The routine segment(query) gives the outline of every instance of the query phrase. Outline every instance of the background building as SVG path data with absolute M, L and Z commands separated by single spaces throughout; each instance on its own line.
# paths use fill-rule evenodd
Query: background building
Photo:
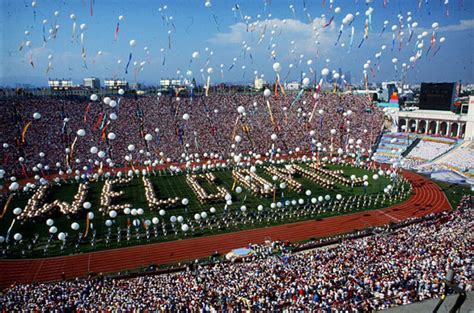
M 108 89 L 128 89 L 128 83 L 126 80 L 122 79 L 105 79 L 104 82 L 105 88 Z
M 66 90 L 71 88 L 74 87 L 73 83 L 71 79 L 49 79 L 48 82 L 48 86 L 53 90 Z
M 94 77 L 88 77 L 83 79 L 84 83 L 84 87 L 91 89 L 100 89 L 100 81 L 98 78 Z

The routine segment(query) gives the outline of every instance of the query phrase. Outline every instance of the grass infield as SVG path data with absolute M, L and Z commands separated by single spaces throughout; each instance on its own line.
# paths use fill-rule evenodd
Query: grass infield
M 44 217 L 16 222 L 10 232 L 10 243 L 6 252 L 7 243 L 0 244 L 5 257 L 41 257 L 84 252 L 164 241 L 177 240 L 185 237 L 177 222 L 177 235 L 171 227 L 170 216 L 183 216 L 185 224 L 194 225 L 195 231 L 188 231 L 187 237 L 198 236 L 270 226 L 323 217 L 381 208 L 404 201 L 409 195 L 390 200 L 379 201 L 377 205 L 362 207 L 350 207 L 342 213 L 326 210 L 320 213 L 300 214 L 283 214 L 284 219 L 258 218 L 262 214 L 267 217 L 272 215 L 271 203 L 273 199 L 255 196 L 245 189 L 239 194 L 231 190 L 234 182 L 230 170 L 217 170 L 213 172 L 217 179 L 215 185 L 225 187 L 232 195 L 232 205 L 228 207 L 227 216 L 224 211 L 225 201 L 215 203 L 201 204 L 187 183 L 185 174 L 173 175 L 163 171 L 149 176 L 158 198 L 180 197 L 190 199 L 186 209 L 181 203 L 173 208 L 166 209 L 166 216 L 160 216 L 157 210 L 150 210 L 147 204 L 141 176 L 136 177 L 124 187 L 114 187 L 114 190 L 125 190 L 125 195 L 113 200 L 112 204 L 129 203 L 135 208 L 143 208 L 144 212 L 142 216 L 127 216 L 121 211 L 110 228 L 110 241 L 105 243 L 109 228 L 105 226 L 105 221 L 111 218 L 98 211 L 103 181 L 91 182 L 86 200 L 93 204 L 90 210 L 84 209 L 75 216 L 62 215 L 58 210 L 52 211 Z M 304 199 L 306 204 L 309 200 L 305 193 L 306 189 L 312 191 L 311 197 L 330 195 L 333 200 L 338 193 L 344 198 L 364 194 L 364 186 L 353 187 L 337 184 L 333 190 L 327 189 L 308 179 L 300 176 L 293 177 L 304 186 L 300 193 L 287 189 L 283 190 L 284 200 L 293 200 Z M 375 182 L 372 177 L 376 172 L 347 165 L 338 165 L 330 164 L 325 167 L 331 170 L 342 169 L 344 177 L 368 175 L 369 185 L 366 189 L 367 195 L 375 199 L 378 193 L 381 200 L 384 187 L 391 183 L 389 176 L 382 176 Z M 51 187 L 45 203 L 49 203 L 57 199 L 71 203 L 79 185 L 74 181 Z M 5 236 L 14 218 L 13 209 L 17 207 L 23 208 L 33 193 L 15 195 L 7 211 L 0 221 L 0 234 Z M 131 226 L 131 239 L 127 241 L 126 231 L 130 219 L 150 220 L 157 216 L 161 222 L 157 225 L 158 237 L 154 232 L 154 225 L 149 225 L 150 237 L 147 241 L 145 229 L 142 222 L 138 228 L 139 239 L 137 239 L 135 227 Z M 93 246 L 92 244 L 93 230 L 76 246 L 79 232 L 84 232 L 86 225 L 86 216 L 89 211 L 94 213 L 95 217 L 91 222 L 96 234 Z M 209 221 L 214 221 L 212 229 L 207 224 L 201 227 L 194 220 L 194 214 L 207 211 Z M 46 254 L 44 252 L 49 236 L 46 221 L 52 217 L 58 230 L 50 242 Z M 199 181 L 206 191 L 213 193 L 217 186 L 203 180 Z M 61 251 L 62 242 L 56 238 L 59 232 L 69 233 L 66 244 Z M 256 173 L 271 183 L 273 178 L 259 166 Z M 19 242 L 14 242 L 13 237 L 14 233 L 22 233 L 23 239 Z M 77 222 L 81 225 L 78 231 L 71 230 L 71 222 Z M 265 208 L 263 213 L 258 213 L 257 208 L 261 203 Z M 276 201 L 282 201 L 282 193 L 277 191 Z M 243 204 L 248 208 L 244 215 L 239 209 Z M 216 222 L 220 220 L 227 221 L 218 228 Z M 210 207 L 216 207 L 216 214 L 209 213 Z M 122 239 L 117 243 L 118 228 Z M 165 237 L 163 231 L 163 221 L 167 232 Z M 35 236 L 39 238 L 34 245 L 32 241 Z M 307 169 L 311 169 L 307 165 L 301 165 Z

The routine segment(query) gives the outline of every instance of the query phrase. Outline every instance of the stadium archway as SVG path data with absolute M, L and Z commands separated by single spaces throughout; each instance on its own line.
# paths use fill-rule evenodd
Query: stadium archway
M 399 122 L 399 131 L 402 132 L 404 131 L 404 126 L 406 126 L 407 120 L 405 119 L 400 119 Z M 405 129 L 405 131 L 408 131 L 408 129 Z
M 436 121 L 429 121 L 428 124 L 428 132 L 426 133 L 431 134 L 435 134 L 436 132 Z
M 409 132 L 414 132 L 416 131 L 416 127 L 417 123 L 415 119 L 410 119 L 408 124 L 408 128 Z
M 451 137 L 456 137 L 458 136 L 459 124 L 457 123 L 452 123 L 450 128 L 449 135 Z
M 427 121 L 425 120 L 420 120 L 418 125 L 418 129 L 417 132 L 420 133 L 425 134 L 427 131 Z
M 447 122 L 443 121 L 442 121 L 439 126 L 439 130 L 438 134 L 440 135 L 447 136 L 448 134 L 448 126 Z
M 459 128 L 461 129 L 460 133 L 459 138 L 464 138 L 465 136 L 466 128 L 466 124 L 461 124 L 463 125 Z

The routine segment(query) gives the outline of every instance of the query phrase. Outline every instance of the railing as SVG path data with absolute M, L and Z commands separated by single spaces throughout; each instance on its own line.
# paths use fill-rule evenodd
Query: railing
M 406 157 L 418 144 L 421 140 L 420 138 L 416 138 L 401 154 L 402 157 Z

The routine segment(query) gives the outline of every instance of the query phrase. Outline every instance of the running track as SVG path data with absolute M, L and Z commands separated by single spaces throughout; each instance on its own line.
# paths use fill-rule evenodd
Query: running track
M 363 228 L 395 222 L 411 217 L 419 217 L 434 212 L 439 212 L 452 208 L 441 189 L 433 182 L 417 174 L 410 172 L 402 173 L 413 185 L 413 195 L 405 202 L 383 209 L 356 213 L 348 215 L 327 218 L 319 220 L 310 220 L 296 223 L 190 239 L 123 248 L 76 255 L 36 259 L 0 260 L 0 288 L 4 288 L 15 282 L 22 283 L 42 282 L 60 279 L 61 273 L 65 273 L 66 278 L 85 276 L 90 272 L 101 273 L 122 271 L 152 264 L 163 264 L 188 260 L 209 256 L 215 252 L 226 253 L 235 248 L 243 247 L 251 243 L 260 243 L 269 238 L 273 240 L 298 241 L 311 238 L 333 235 Z

